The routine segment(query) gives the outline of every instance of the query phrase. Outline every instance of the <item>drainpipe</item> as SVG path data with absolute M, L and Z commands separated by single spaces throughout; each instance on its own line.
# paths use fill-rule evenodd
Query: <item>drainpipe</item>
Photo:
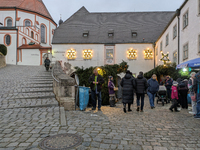
M 177 52 L 178 56 L 177 55 L 178 58 L 178 64 L 180 64 L 180 9 L 177 9 L 176 11 L 176 15 L 178 19 L 178 54 Z
M 16 22 L 17 18 L 16 17 L 17 17 L 16 12 L 17 11 L 15 6 L 15 26 L 17 32 L 16 37 L 16 66 L 17 64 L 17 50 L 18 46 L 17 48 L 18 44 L 18 30 L 16 26 Z
M 155 67 L 155 51 L 156 43 L 154 41 L 153 45 L 154 51 L 154 69 Z

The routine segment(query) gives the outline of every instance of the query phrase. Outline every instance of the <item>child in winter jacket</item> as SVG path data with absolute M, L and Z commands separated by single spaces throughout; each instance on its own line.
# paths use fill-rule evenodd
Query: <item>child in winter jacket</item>
M 178 99 L 178 89 L 177 91 L 178 82 L 174 81 L 173 83 L 171 95 L 172 100 L 173 104 L 172 105 L 169 109 L 170 110 L 173 112 L 173 107 L 175 111 L 175 112 L 179 112 L 177 109 L 178 101 L 179 97 Z

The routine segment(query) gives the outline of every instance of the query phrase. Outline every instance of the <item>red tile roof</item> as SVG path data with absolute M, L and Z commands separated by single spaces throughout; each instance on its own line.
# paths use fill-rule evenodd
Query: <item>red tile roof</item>
M 51 49 L 51 47 L 44 47 L 39 44 L 30 45 L 26 44 L 24 44 L 19 47 L 17 48 L 20 49 Z
M 0 5 L 1 9 L 3 7 L 12 8 L 14 7 L 26 10 L 35 12 L 40 14 L 46 17 L 51 19 L 53 22 L 53 19 L 47 9 L 45 5 L 42 0 L 0 0 Z

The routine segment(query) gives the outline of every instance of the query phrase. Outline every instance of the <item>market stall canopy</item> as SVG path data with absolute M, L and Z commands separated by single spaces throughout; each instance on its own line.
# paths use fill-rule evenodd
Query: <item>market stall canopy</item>
M 199 68 L 200 66 L 200 58 L 196 58 L 198 59 L 192 59 L 194 60 L 187 61 L 176 66 L 178 67 L 175 68 L 179 69 L 188 67 L 193 68 Z

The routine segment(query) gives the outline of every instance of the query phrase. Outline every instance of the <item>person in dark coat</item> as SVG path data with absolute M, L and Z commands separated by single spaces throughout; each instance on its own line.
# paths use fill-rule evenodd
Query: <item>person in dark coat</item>
M 196 94 L 196 116 L 195 114 L 194 118 L 199 119 L 200 119 L 200 71 L 195 75 L 194 90 Z
M 108 88 L 109 90 L 109 97 L 110 107 L 115 107 L 116 106 L 115 103 L 116 98 L 115 95 L 115 91 L 114 90 L 115 86 L 113 82 L 113 77 L 111 76 L 109 76 Z
M 101 111 L 101 106 L 102 100 L 101 95 L 102 85 L 104 82 L 104 80 L 102 76 L 97 73 L 99 72 L 95 69 L 93 72 L 93 74 L 94 75 L 90 76 L 89 80 L 91 91 L 92 103 L 93 107 L 92 110 L 96 110 L 96 95 L 98 98 L 98 110 Z
M 144 103 L 144 99 L 146 91 L 148 87 L 148 86 L 146 78 L 143 77 L 143 72 L 140 72 L 136 79 L 135 80 L 136 91 L 137 99 L 137 111 L 139 111 L 139 108 L 142 113 L 143 111 Z M 141 110 L 140 107 L 140 97 L 141 99 Z
M 125 73 L 127 74 L 123 77 L 125 78 L 122 78 L 121 85 L 123 88 L 122 102 L 124 106 L 124 109 L 123 109 L 126 114 L 126 104 L 128 104 L 128 111 L 133 111 L 129 108 L 131 108 L 131 104 L 133 104 L 134 92 L 135 84 L 135 80 L 130 71 L 129 70 Z
M 148 84 L 147 95 L 148 93 L 150 103 L 151 109 L 155 108 L 154 104 L 154 100 L 157 92 L 158 92 L 159 88 L 159 84 L 156 79 L 158 77 L 154 74 L 153 74 L 151 79 L 148 80 Z
M 183 80 L 181 81 L 179 78 L 178 82 L 179 80 L 178 90 L 180 99 L 180 103 L 182 107 L 183 108 L 188 109 L 188 103 L 187 99 L 188 89 L 189 91 L 188 86 L 188 82 Z
M 171 88 L 173 84 L 173 81 L 168 75 L 167 78 L 165 82 L 165 85 L 167 90 L 168 102 L 170 102 L 171 98 Z
M 47 56 L 44 62 L 45 64 L 45 68 L 46 66 L 46 65 L 50 65 L 51 62 Z

